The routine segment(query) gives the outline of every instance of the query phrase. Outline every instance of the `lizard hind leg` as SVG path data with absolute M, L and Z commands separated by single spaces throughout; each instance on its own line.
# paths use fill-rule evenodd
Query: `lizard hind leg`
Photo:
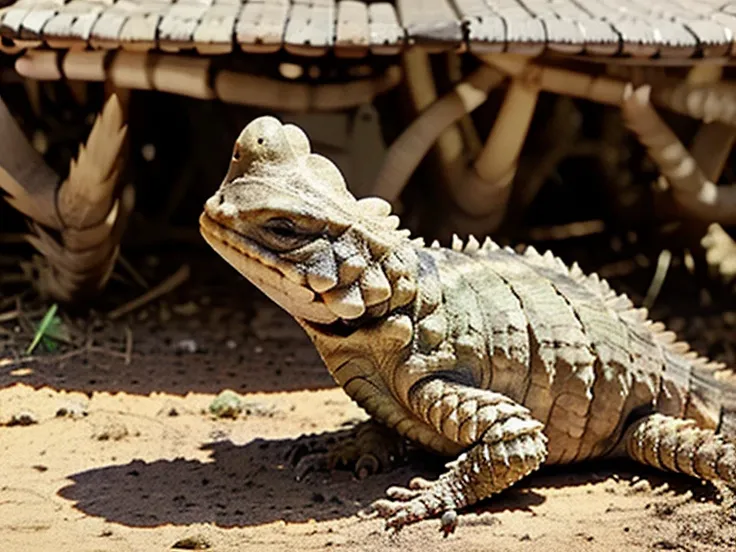
M 639 419 L 628 428 L 624 436 L 623 444 L 628 455 L 641 463 L 661 469 L 684 473 L 705 480 L 724 483 L 731 488 L 736 488 L 736 443 L 710 429 L 699 428 L 694 420 L 682 419 L 655 413 Z
M 469 387 L 451 382 L 434 379 L 418 388 L 412 401 L 412 411 L 423 418 L 446 437 L 469 448 L 455 460 L 447 464 L 448 471 L 434 481 L 417 478 L 411 481 L 408 488 L 392 487 L 387 490 L 388 499 L 374 501 L 371 508 L 386 520 L 386 528 L 398 530 L 407 525 L 434 517 L 442 517 L 441 529 L 446 535 L 454 530 L 457 510 L 502 491 L 537 469 L 547 457 L 546 438 L 542 432 L 543 424 L 532 418 L 527 409 L 501 394 Z
M 390 470 L 396 465 L 401 463 L 406 453 L 405 440 L 395 432 L 369 419 L 337 434 L 330 436 L 320 435 L 300 440 L 288 453 L 289 463 L 293 465 L 296 479 L 301 480 L 310 472 L 335 470 L 340 467 L 350 467 L 359 479 L 381 472 Z

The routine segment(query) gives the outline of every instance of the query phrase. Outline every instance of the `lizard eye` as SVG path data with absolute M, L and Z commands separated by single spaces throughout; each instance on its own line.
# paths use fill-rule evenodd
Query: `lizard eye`
M 321 231 L 299 225 L 289 218 L 285 217 L 274 217 L 264 222 L 261 226 L 261 233 L 264 239 L 274 250 L 285 251 L 291 250 L 306 244 L 320 236 Z
M 303 236 L 296 228 L 293 222 L 286 218 L 274 218 L 266 222 L 264 226 L 271 233 L 281 238 L 288 239 L 293 239 L 301 237 Z

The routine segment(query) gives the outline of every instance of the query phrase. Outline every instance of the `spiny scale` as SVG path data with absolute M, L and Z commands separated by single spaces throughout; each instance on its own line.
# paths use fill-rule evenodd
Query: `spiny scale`
M 542 254 L 532 245 L 528 245 L 523 251 L 522 256 L 543 261 L 547 267 L 571 276 L 575 280 L 587 283 L 598 291 L 615 311 L 624 311 L 646 327 L 652 334 L 657 342 L 668 347 L 673 353 L 681 355 L 691 362 L 694 368 L 706 371 L 715 371 L 724 369 L 725 365 L 720 362 L 712 361 L 690 350 L 690 345 L 686 342 L 677 340 L 677 336 L 675 332 L 668 330 L 662 322 L 649 320 L 649 310 L 644 307 L 635 308 L 626 295 L 617 295 L 608 282 L 595 272 L 586 275 L 576 261 L 569 267 L 549 249 Z M 518 254 L 513 248 L 507 246 L 502 248 L 487 236 L 481 246 L 474 235 L 470 234 L 465 243 L 457 235 L 453 233 L 451 246 L 452 250 L 471 254 L 486 251 L 492 252 L 501 249 L 509 253 Z M 436 239 L 431 243 L 431 248 L 441 248 L 440 243 Z

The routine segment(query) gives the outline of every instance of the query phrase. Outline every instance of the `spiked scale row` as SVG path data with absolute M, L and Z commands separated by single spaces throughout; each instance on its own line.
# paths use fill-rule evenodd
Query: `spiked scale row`
M 521 255 L 539 265 L 569 277 L 603 299 L 604 303 L 622 318 L 632 325 L 639 324 L 650 332 L 657 344 L 667 351 L 679 355 L 689 361 L 694 369 L 712 372 L 725 368 L 723 363 L 712 361 L 691 350 L 688 343 L 677 340 L 676 334 L 668 330 L 662 322 L 654 322 L 648 318 L 648 309 L 635 307 L 630 299 L 624 294 L 618 294 L 613 290 L 605 279 L 601 279 L 595 272 L 586 275 L 576 261 L 569 267 L 549 250 L 542 255 L 530 244 Z M 465 243 L 456 235 L 453 236 L 451 249 L 473 255 L 502 250 L 515 255 L 516 251 L 509 247 L 502 248 L 488 237 L 482 244 L 471 234 Z M 436 240 L 430 247 L 437 248 L 442 247 Z

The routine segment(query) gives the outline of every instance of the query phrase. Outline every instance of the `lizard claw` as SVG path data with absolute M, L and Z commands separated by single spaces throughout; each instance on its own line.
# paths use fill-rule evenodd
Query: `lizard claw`
M 312 472 L 322 471 L 326 471 L 329 467 L 330 462 L 328 453 L 312 453 L 301 457 L 294 468 L 295 478 L 297 481 L 301 481 L 305 476 Z
M 381 468 L 381 464 L 378 458 L 374 454 L 368 453 L 363 453 L 356 463 L 355 466 L 354 472 L 357 478 L 362 480 L 371 475 L 373 475 L 379 472 Z
M 284 456 L 285 461 L 292 465 L 296 465 L 305 457 L 315 454 L 325 453 L 327 449 L 335 440 L 328 438 L 322 440 L 316 435 L 306 435 L 299 438 L 294 445 L 289 448 Z
M 458 517 L 457 512 L 453 509 L 444 511 L 441 517 L 441 526 L 439 531 L 443 533 L 443 537 L 447 538 L 449 534 L 453 533 L 457 527 Z

